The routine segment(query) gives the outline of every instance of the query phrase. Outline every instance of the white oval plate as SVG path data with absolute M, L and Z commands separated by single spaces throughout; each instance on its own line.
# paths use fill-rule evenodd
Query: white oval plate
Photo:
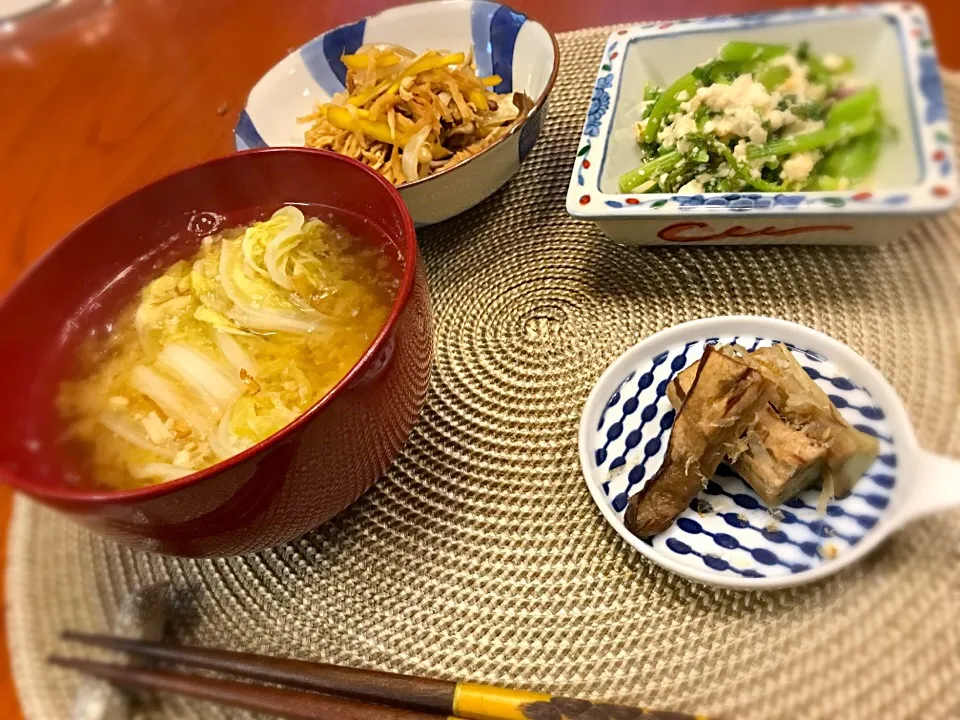
M 960 503 L 960 463 L 920 450 L 900 399 L 879 372 L 847 346 L 813 329 L 773 318 L 737 316 L 696 320 L 659 332 L 627 351 L 606 370 L 589 396 L 581 420 L 579 439 L 580 460 L 587 486 L 605 518 L 629 544 L 653 562 L 692 580 L 722 587 L 745 589 L 772 589 L 812 582 L 846 567 L 873 549 L 883 538 L 917 516 Z M 675 413 L 665 393 L 670 379 L 701 356 L 705 343 L 738 343 L 750 349 L 779 342 L 786 343 L 810 375 L 827 392 L 849 423 L 880 439 L 880 455 L 848 497 L 830 501 L 823 516 L 816 510 L 820 489 L 810 489 L 778 508 L 768 508 L 750 487 L 724 465 L 669 529 L 649 540 L 636 537 L 622 523 L 628 497 L 641 489 L 661 464 Z

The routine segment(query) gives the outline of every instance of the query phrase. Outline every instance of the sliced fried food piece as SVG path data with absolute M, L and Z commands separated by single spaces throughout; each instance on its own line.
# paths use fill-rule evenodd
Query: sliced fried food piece
M 776 411 L 773 404 L 768 404 L 760 413 L 756 426 L 743 437 L 734 452 L 724 460 L 757 492 L 768 506 L 779 505 L 819 481 L 829 446 L 787 423 Z M 678 374 L 668 386 L 667 393 L 672 405 L 679 410 L 693 383 L 699 363 L 694 363 Z M 726 354 L 727 347 L 717 351 Z M 775 397 L 773 403 L 778 403 L 779 399 Z M 743 359 L 750 361 L 747 355 Z
M 625 515 L 625 524 L 630 531 L 641 537 L 654 535 L 666 529 L 698 493 L 726 455 L 735 447 L 739 438 L 756 423 L 760 413 L 775 392 L 775 387 L 762 374 L 708 346 L 700 363 L 692 386 L 676 416 L 663 463 L 657 472 L 638 493 L 630 497 Z
M 805 433 L 814 440 L 828 445 L 822 476 L 825 490 L 835 497 L 845 497 L 874 462 L 879 452 L 878 440 L 850 426 L 826 394 L 807 373 L 787 347 L 779 343 L 769 348 L 761 348 L 751 353 L 753 359 L 777 374 L 779 385 L 788 398 L 779 411 L 792 425 L 802 427 Z
M 780 505 L 816 483 L 821 476 L 828 450 L 826 445 L 789 426 L 768 406 L 762 413 L 755 428 L 747 433 L 747 446 L 732 464 L 733 469 L 745 479 L 769 507 Z

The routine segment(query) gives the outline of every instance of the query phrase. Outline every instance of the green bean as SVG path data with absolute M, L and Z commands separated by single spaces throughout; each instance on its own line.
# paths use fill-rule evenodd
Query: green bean
M 826 120 L 827 127 L 858 120 L 868 115 L 875 115 L 879 108 L 880 100 L 879 89 L 875 86 L 871 86 L 836 102 L 827 113 Z
M 823 148 L 868 133 L 877 126 L 877 117 L 875 113 L 857 120 L 824 128 L 824 129 L 780 139 L 764 145 L 747 147 L 747 156 L 752 159 L 771 156 L 778 156 L 807 151 Z
M 677 108 L 679 104 L 677 96 L 683 92 L 691 94 L 697 89 L 698 81 L 690 74 L 686 74 L 674 81 L 663 93 L 654 105 L 648 118 L 644 136 L 645 142 L 650 143 L 654 142 L 664 118 Z
M 765 86 L 768 91 L 772 91 L 784 82 L 790 77 L 791 72 L 788 67 L 781 65 L 772 65 L 767 67 L 758 74 L 757 80 Z
M 789 50 L 789 46 L 783 45 L 762 44 L 740 41 L 732 41 L 724 44 L 720 49 L 718 56 L 723 61 L 743 62 L 756 61 L 766 61 L 786 54 Z
M 619 186 L 622 193 L 629 193 L 645 182 L 656 178 L 663 173 L 669 171 L 681 158 L 680 153 L 674 150 L 662 156 L 648 161 L 636 168 L 622 175 L 619 179 Z
M 849 143 L 830 152 L 826 157 L 822 165 L 822 169 L 825 174 L 837 178 L 846 178 L 852 181 L 861 179 L 869 175 L 876 165 L 881 149 L 881 140 L 878 132 L 871 132 L 855 139 Z

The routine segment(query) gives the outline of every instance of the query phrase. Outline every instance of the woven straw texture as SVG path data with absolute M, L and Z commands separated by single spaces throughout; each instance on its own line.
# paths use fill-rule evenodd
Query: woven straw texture
M 563 197 L 607 28 L 562 35 L 562 65 L 543 136 L 518 178 L 475 210 L 420 234 L 437 317 L 435 373 L 427 406 L 402 457 L 374 489 L 335 521 L 300 540 L 258 555 L 219 561 L 193 561 L 138 554 L 99 539 L 27 500 L 17 499 L 8 560 L 7 619 L 14 674 L 25 713 L 33 720 L 68 718 L 78 677 L 44 666 L 62 628 L 108 630 L 122 599 L 139 586 L 165 579 L 194 597 L 189 610 L 175 620 L 176 636 L 183 641 L 454 679 L 468 678 L 587 697 L 744 718 L 959 718 L 960 705 L 960 517 L 955 514 L 925 521 L 898 534 L 858 567 L 814 586 L 757 595 L 722 591 L 690 584 L 641 559 L 604 522 L 584 486 L 575 449 L 579 414 L 589 390 L 605 367 L 626 348 L 658 330 L 694 318 L 733 313 L 772 315 L 807 324 L 848 343 L 878 366 L 904 398 L 924 446 L 960 456 L 960 214 L 927 224 L 905 239 L 878 250 L 810 247 L 670 250 L 627 248 L 610 243 L 591 225 L 566 216 Z M 207 718 L 246 717 L 211 705 L 165 697 L 142 712 L 145 717 Z M 960 114 L 960 76 L 948 78 L 951 108 Z

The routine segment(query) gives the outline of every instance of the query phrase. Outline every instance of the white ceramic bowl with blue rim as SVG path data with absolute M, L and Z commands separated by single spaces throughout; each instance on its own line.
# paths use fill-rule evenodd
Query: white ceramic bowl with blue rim
M 860 559 L 891 533 L 920 516 L 960 505 L 960 462 L 920 449 L 899 397 L 878 371 L 849 347 L 813 329 L 774 318 L 734 316 L 691 321 L 655 334 L 627 351 L 605 371 L 587 400 L 580 425 L 579 454 L 585 481 L 604 517 L 632 547 L 657 564 L 690 579 L 711 585 L 740 589 L 774 589 L 820 580 Z M 628 497 L 639 491 L 661 466 L 675 414 L 665 391 L 674 376 L 702 356 L 704 344 L 737 342 L 748 349 L 785 342 L 812 378 L 823 388 L 849 423 L 880 440 L 880 455 L 849 496 L 830 501 L 823 515 L 817 511 L 820 489 L 809 489 L 779 507 L 768 508 L 750 486 L 724 465 L 669 529 L 647 540 L 636 537 L 623 524 Z
M 555 37 L 544 26 L 507 6 L 486 0 L 445 0 L 400 6 L 323 33 L 280 61 L 253 86 L 235 129 L 235 144 L 238 150 L 272 146 L 303 146 L 306 127 L 296 119 L 310 113 L 318 102 L 323 103 L 344 89 L 346 69 L 339 57 L 354 52 L 364 44 L 387 43 L 403 45 L 418 53 L 431 49 L 466 51 L 472 44 L 480 76 L 499 75 L 503 81 L 492 89 L 499 93 L 523 91 L 535 102 L 532 111 L 510 133 L 477 155 L 443 172 L 398 187 L 416 225 L 427 225 L 448 219 L 478 204 L 514 176 L 536 142 L 547 113 L 547 101 L 559 68 L 559 53 Z
M 594 221 L 609 238 L 622 243 L 644 245 L 739 244 L 880 244 L 900 237 L 921 220 L 951 209 L 959 198 L 949 119 L 929 22 L 923 7 L 902 3 L 818 7 L 645 24 L 613 32 L 606 44 L 565 199 L 569 214 Z M 817 53 L 839 52 L 855 59 L 858 75 L 879 87 L 886 117 L 899 131 L 898 143 L 886 146 L 869 187 L 841 192 L 699 194 L 687 196 L 660 193 L 624 195 L 618 192 L 617 177 L 642 163 L 634 132 L 645 81 L 663 86 L 715 55 L 720 45 L 731 40 L 794 44 L 807 40 Z

